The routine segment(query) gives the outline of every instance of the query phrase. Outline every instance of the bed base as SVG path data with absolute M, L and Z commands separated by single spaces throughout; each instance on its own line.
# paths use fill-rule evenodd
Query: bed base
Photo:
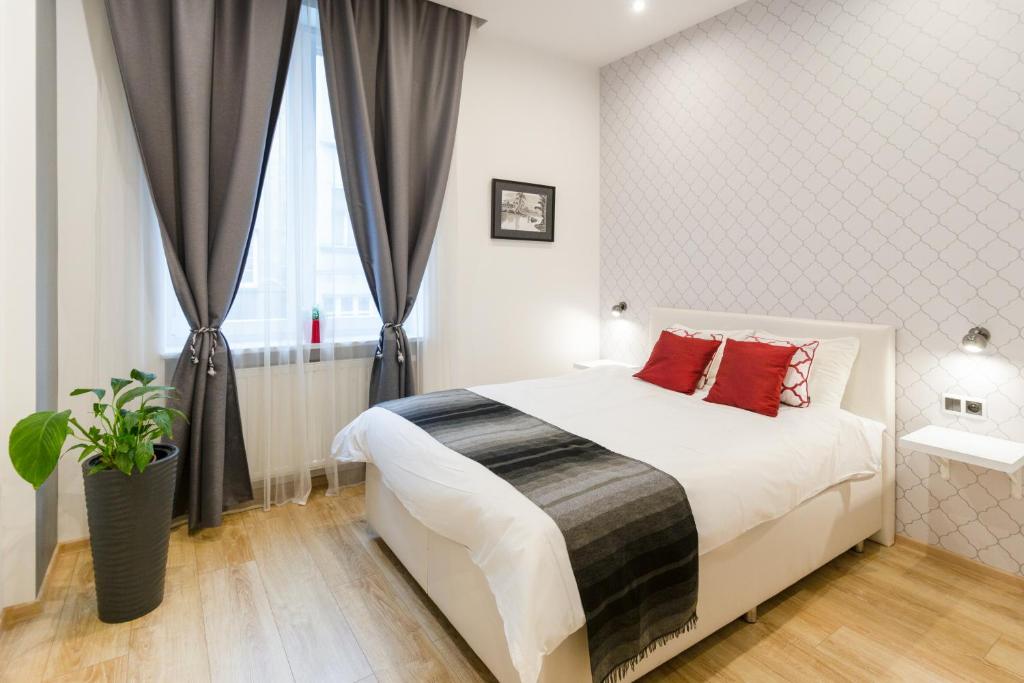
M 760 525 L 727 544 L 701 556 L 697 627 L 658 649 L 640 663 L 623 682 L 637 679 L 740 616 L 756 616 L 757 606 L 849 549 L 863 546 L 864 539 L 873 536 L 891 546 L 892 536 L 878 533 L 883 527 L 881 474 L 867 480 L 846 482 L 829 488 L 782 517 Z M 366 465 L 366 519 L 497 679 L 503 683 L 520 681 L 508 651 L 500 615 L 484 575 L 471 560 L 467 549 L 429 530 L 414 518 L 385 484 L 377 467 Z M 591 683 L 585 627 L 572 634 L 545 658 L 540 683 Z

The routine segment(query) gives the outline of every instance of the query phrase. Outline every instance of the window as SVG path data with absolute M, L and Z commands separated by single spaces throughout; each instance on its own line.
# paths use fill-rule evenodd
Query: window
M 294 346 L 308 342 L 313 306 L 319 308 L 324 342 L 376 341 L 381 323 L 368 288 L 352 230 L 336 148 L 317 13 L 313 7 L 304 4 L 302 12 L 246 266 L 230 314 L 221 328 L 234 350 Z M 189 331 L 167 277 L 164 288 L 166 313 L 164 343 L 167 352 L 177 354 L 187 341 Z M 405 327 L 412 337 L 420 327 L 416 311 Z

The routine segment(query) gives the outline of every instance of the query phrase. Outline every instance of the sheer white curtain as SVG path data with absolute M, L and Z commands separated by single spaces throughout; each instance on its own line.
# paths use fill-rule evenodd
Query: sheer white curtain
M 333 434 L 365 406 L 365 382 L 360 379 L 368 373 L 369 344 L 379 323 L 356 249 L 344 196 L 327 97 L 317 13 L 308 3 L 303 8 L 246 270 L 226 328 L 239 376 L 239 387 L 250 467 L 258 500 L 264 507 L 291 502 L 304 503 L 311 490 L 311 474 L 323 470 L 330 494 L 338 486 L 338 467 L 328 452 Z M 319 342 L 315 338 L 314 325 L 319 324 Z
M 457 183 L 459 142 L 457 138 L 444 201 L 442 207 L 437 232 L 417 303 L 418 317 L 415 322 L 421 332 L 414 341 L 417 351 L 417 389 L 421 394 L 453 388 L 458 340 L 453 338 L 450 324 L 456 314 L 458 293 L 451 261 L 458 228 L 458 206 Z

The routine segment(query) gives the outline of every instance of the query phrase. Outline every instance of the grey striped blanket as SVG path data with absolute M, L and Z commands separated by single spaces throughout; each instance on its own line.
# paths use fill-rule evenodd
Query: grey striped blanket
M 490 469 L 550 516 L 563 534 L 585 614 L 592 674 L 594 683 L 615 683 L 660 645 L 695 626 L 698 582 L 697 533 L 686 494 L 677 480 L 651 466 L 619 454 L 506 405 L 461 388 L 379 404 L 422 428 L 436 441 Z

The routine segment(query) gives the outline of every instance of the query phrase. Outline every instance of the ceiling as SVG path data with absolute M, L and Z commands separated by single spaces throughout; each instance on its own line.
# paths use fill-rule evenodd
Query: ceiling
M 486 20 L 483 30 L 588 64 L 602 66 L 740 4 L 744 0 L 645 0 L 646 8 L 641 12 L 632 11 L 633 0 L 434 0 L 440 3 Z

